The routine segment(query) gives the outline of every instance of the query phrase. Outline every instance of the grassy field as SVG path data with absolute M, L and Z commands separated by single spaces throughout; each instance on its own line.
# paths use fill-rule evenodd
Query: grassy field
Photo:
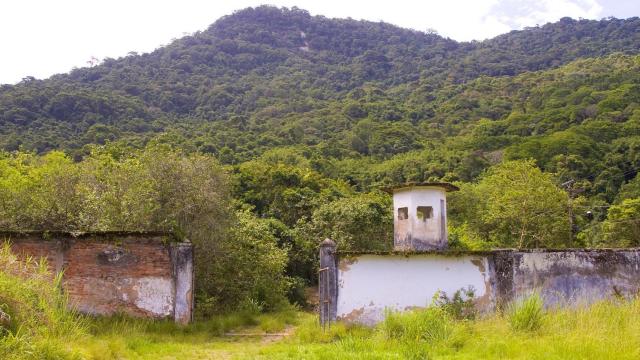
M 91 325 L 91 334 L 76 343 L 74 347 L 80 357 L 99 359 L 355 359 L 634 359 L 640 358 L 640 300 L 629 302 L 605 302 L 581 309 L 552 311 L 540 311 L 535 306 L 519 305 L 511 311 L 476 320 L 455 320 L 439 309 L 391 315 L 385 322 L 374 328 L 352 327 L 337 324 L 325 331 L 317 325 L 317 319 L 313 314 L 291 311 L 254 317 L 237 315 L 224 317 L 180 328 L 168 322 L 151 322 L 122 319 L 97 321 Z M 236 333 L 287 333 L 287 336 L 224 336 L 234 328 Z
M 326 330 L 319 328 L 316 315 L 302 312 L 290 311 L 266 315 L 229 315 L 182 327 L 167 321 L 155 322 L 123 318 L 86 320 L 86 333 L 69 338 L 62 335 L 39 344 L 40 355 L 31 358 L 70 359 L 326 359 L 581 359 L 640 359 L 640 301 L 618 303 L 604 302 L 582 309 L 543 312 L 533 320 L 526 314 L 520 325 L 513 314 L 499 314 L 476 320 L 455 320 L 437 309 L 390 316 L 388 320 L 374 328 L 353 327 L 337 324 Z M 269 332 L 277 336 L 229 336 L 233 335 L 259 334 Z

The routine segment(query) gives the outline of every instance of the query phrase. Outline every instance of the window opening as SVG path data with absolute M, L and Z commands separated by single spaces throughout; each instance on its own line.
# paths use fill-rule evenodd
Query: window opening
M 408 219 L 408 207 L 401 207 L 403 208 L 398 208 L 398 220 L 404 220 Z
M 420 221 L 425 221 L 433 217 L 433 207 L 429 206 L 418 206 L 417 209 L 417 219 Z

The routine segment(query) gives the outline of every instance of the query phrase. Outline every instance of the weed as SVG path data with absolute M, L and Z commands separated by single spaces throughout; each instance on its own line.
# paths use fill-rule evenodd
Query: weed
M 441 308 L 455 319 L 462 320 L 471 320 L 475 319 L 477 312 L 474 301 L 475 295 L 475 290 L 473 286 L 468 286 L 470 287 L 458 289 L 451 298 L 443 291 L 438 291 L 433 298 L 433 305 Z
M 509 322 L 512 328 L 517 331 L 536 331 L 542 326 L 545 314 L 544 312 L 543 301 L 538 293 L 533 293 L 533 294 L 521 300 L 515 302 L 510 305 L 507 313 Z

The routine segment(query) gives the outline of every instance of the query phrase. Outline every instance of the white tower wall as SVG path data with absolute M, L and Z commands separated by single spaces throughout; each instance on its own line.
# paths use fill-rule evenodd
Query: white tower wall
M 434 186 L 411 186 L 393 190 L 394 216 L 394 249 L 400 251 L 417 251 L 443 249 L 447 247 L 446 192 L 445 188 Z

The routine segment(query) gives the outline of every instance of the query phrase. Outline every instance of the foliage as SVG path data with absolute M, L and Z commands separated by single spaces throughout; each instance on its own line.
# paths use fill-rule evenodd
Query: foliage
M 461 192 L 452 198 L 452 206 L 458 209 L 460 218 L 464 219 L 470 230 L 476 233 L 485 241 L 499 247 L 557 247 L 570 246 L 573 241 L 570 237 L 567 208 L 568 204 L 568 195 L 554 184 L 550 175 L 539 170 L 533 161 L 508 161 L 491 168 L 483 175 L 477 184 L 464 184 Z
M 252 299 L 261 302 L 267 310 L 281 305 L 290 283 L 283 273 L 286 263 L 286 249 L 280 248 L 265 220 L 255 219 L 243 212 L 234 217 L 229 197 L 228 176 L 212 156 L 194 153 L 186 154 L 161 144 L 151 144 L 137 152 L 115 146 L 94 148 L 89 156 L 77 164 L 58 151 L 41 156 L 25 153 L 6 154 L 0 161 L 0 212 L 3 216 L 2 228 L 12 230 L 34 229 L 39 230 L 105 231 L 110 230 L 158 230 L 171 231 L 195 244 L 196 284 L 204 308 L 215 308 L 219 311 Z
M 226 185 L 226 177 L 214 158 L 196 154 L 186 155 L 163 146 L 151 145 L 141 151 L 130 152 L 115 148 L 96 147 L 84 161 L 75 164 L 61 152 L 53 152 L 41 157 L 32 154 L 19 152 L 4 155 L 0 162 L 1 179 L 0 186 L 0 210 L 4 214 L 2 228 L 10 230 L 72 230 L 89 231 L 112 230 L 174 230 L 198 242 L 198 231 L 204 233 L 223 226 L 228 204 Z
M 202 285 L 203 297 L 214 308 L 200 307 L 200 315 L 208 315 L 225 310 L 250 307 L 260 310 L 272 310 L 283 307 L 286 303 L 285 295 L 290 284 L 284 272 L 287 261 L 287 254 L 286 250 L 279 248 L 276 239 L 271 232 L 267 220 L 260 219 L 245 211 L 236 213 L 235 222 L 229 234 L 229 240 L 223 242 L 213 254 L 207 254 L 212 262 L 206 279 L 207 283 Z
M 472 285 L 468 287 L 456 290 L 451 298 L 444 291 L 438 291 L 434 296 L 432 305 L 441 308 L 453 318 L 459 320 L 465 319 L 472 320 L 477 316 L 477 310 L 474 302 L 475 296 L 475 290 Z
M 0 148 L 8 152 L 0 153 L 0 229 L 122 230 L 170 230 L 196 244 L 198 306 L 205 314 L 249 303 L 267 309 L 278 307 L 286 291 L 290 299 L 302 305 L 304 288 L 316 279 L 317 242 L 331 236 L 343 250 L 382 250 L 391 245 L 390 197 L 375 192 L 382 186 L 414 181 L 460 182 L 462 190 L 450 200 L 450 237 L 452 247 L 467 249 L 503 247 L 635 246 L 634 202 L 640 195 L 636 179 L 640 164 L 640 19 L 573 20 L 569 19 L 512 32 L 482 42 L 460 43 L 434 34 L 398 28 L 389 24 L 312 16 L 304 10 L 264 6 L 242 10 L 218 20 L 207 29 L 174 41 L 148 54 L 132 54 L 40 81 L 27 76 L 20 84 L 0 86 Z M 556 184 L 573 183 L 572 199 Z M 263 275 L 251 264 L 251 255 L 266 269 Z
M 365 193 L 339 199 L 318 207 L 313 213 L 309 222 L 301 222 L 296 229 L 299 242 L 310 244 L 320 243 L 321 239 L 328 238 L 333 239 L 341 250 L 385 250 L 390 248 L 393 234 L 392 214 L 390 196 L 377 193 Z
M 602 224 L 602 228 L 601 233 L 603 237 L 602 245 L 613 247 L 636 247 L 640 245 L 640 198 L 623 199 L 620 204 L 612 205 L 609 209 L 607 218 Z
M 399 28 L 386 23 L 330 19 L 301 10 L 263 6 L 243 10 L 218 20 L 206 30 L 181 38 L 148 54 L 134 54 L 118 59 L 106 59 L 98 66 L 78 69 L 43 81 L 27 77 L 22 83 L 0 87 L 0 142 L 4 149 L 45 151 L 64 148 L 77 156 L 86 155 L 85 144 L 101 144 L 118 139 L 137 146 L 164 131 L 183 138 L 193 149 L 218 155 L 224 163 L 240 163 L 276 147 L 296 145 L 311 146 L 325 156 L 373 156 L 382 158 L 425 148 L 425 138 L 436 139 L 466 132 L 478 122 L 473 141 L 480 150 L 492 150 L 512 143 L 517 136 L 541 135 L 600 116 L 604 121 L 622 121 L 631 115 L 630 103 L 638 103 L 638 90 L 633 81 L 635 65 L 622 67 L 617 57 L 612 68 L 592 63 L 539 75 L 531 72 L 553 69 L 579 59 L 601 57 L 616 53 L 637 54 L 639 19 L 573 20 L 566 17 L 555 23 L 505 34 L 483 42 L 461 43 L 434 34 Z M 628 72 L 632 77 L 620 76 L 620 72 Z
M 238 166 L 237 180 L 234 192 L 236 198 L 253 207 L 253 211 L 262 217 L 273 217 L 278 219 L 291 228 L 301 218 L 309 217 L 314 209 L 321 205 L 351 192 L 348 186 L 342 182 L 328 179 L 310 168 L 287 164 L 275 159 L 268 159 L 269 154 L 264 155 L 270 162 L 258 160 L 246 162 Z

